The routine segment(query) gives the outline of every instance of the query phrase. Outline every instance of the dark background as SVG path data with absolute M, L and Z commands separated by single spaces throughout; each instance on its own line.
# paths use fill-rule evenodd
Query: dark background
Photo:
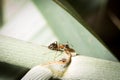
M 78 12 L 80 16 L 82 16 L 83 19 L 92 29 L 103 41 L 107 46 L 113 54 L 114 55 L 120 60 L 120 19 L 119 21 L 120 15 L 119 16 L 120 12 L 120 0 L 74 0 L 76 1 L 72 0 L 67 0 L 74 9 Z

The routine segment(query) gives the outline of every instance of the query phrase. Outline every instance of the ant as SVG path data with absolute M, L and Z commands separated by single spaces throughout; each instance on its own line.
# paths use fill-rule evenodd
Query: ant
M 49 49 L 62 52 L 66 52 L 66 54 L 71 54 L 73 55 L 72 56 L 76 55 L 75 52 L 75 50 L 71 48 L 70 48 L 68 44 L 58 44 L 56 40 L 55 42 L 51 43 L 48 47 Z M 71 53 L 75 53 L 73 54 Z

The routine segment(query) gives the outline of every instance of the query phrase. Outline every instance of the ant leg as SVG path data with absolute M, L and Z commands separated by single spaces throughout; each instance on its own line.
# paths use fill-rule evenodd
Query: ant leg
M 56 50 L 54 57 L 54 62 L 56 59 L 57 51 Z

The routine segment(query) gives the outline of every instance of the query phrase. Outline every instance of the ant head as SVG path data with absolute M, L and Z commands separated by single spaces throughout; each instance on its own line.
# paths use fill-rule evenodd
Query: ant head
M 47 47 L 52 50 L 56 50 L 57 46 L 58 48 L 57 41 L 56 41 L 52 43 Z

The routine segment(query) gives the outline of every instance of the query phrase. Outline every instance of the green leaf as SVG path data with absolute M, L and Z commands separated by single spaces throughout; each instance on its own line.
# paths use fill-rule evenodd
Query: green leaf
M 3 80 L 15 80 L 18 76 L 20 79 L 21 74 L 24 75 L 24 74 L 27 70 L 27 68 L 32 68 L 34 66 L 46 63 L 53 61 L 55 53 L 55 52 L 50 50 L 46 47 L 45 47 L 35 44 L 30 43 L 23 41 L 18 40 L 13 38 L 2 36 L 0 35 L 0 70 L 0 79 Z M 109 61 L 105 60 L 97 59 L 89 57 L 83 56 L 72 57 L 72 62 L 67 70 L 67 71 L 64 76 L 64 78 L 70 78 L 71 74 L 73 78 L 85 79 L 88 80 L 92 79 L 95 80 L 99 79 L 102 80 L 102 79 L 109 80 L 119 80 L 120 78 L 119 73 L 120 75 L 120 63 L 116 62 Z M 43 52 L 48 52 L 48 54 L 44 55 L 46 54 Z M 80 74 L 75 74 L 79 71 Z
M 43 46 L 35 44 L 33 44 L 29 42 L 28 43 L 23 41 L 8 37 L 2 36 L 0 34 L 0 61 L 3 62 L 16 65 L 19 66 L 30 68 L 36 65 L 38 65 L 38 63 L 40 64 L 49 62 L 54 61 L 55 53 L 55 52 L 50 50 L 50 49 L 47 48 L 47 46 Z M 59 54 L 59 53 L 60 52 L 56 53 Z M 59 57 L 58 58 L 59 60 Z

